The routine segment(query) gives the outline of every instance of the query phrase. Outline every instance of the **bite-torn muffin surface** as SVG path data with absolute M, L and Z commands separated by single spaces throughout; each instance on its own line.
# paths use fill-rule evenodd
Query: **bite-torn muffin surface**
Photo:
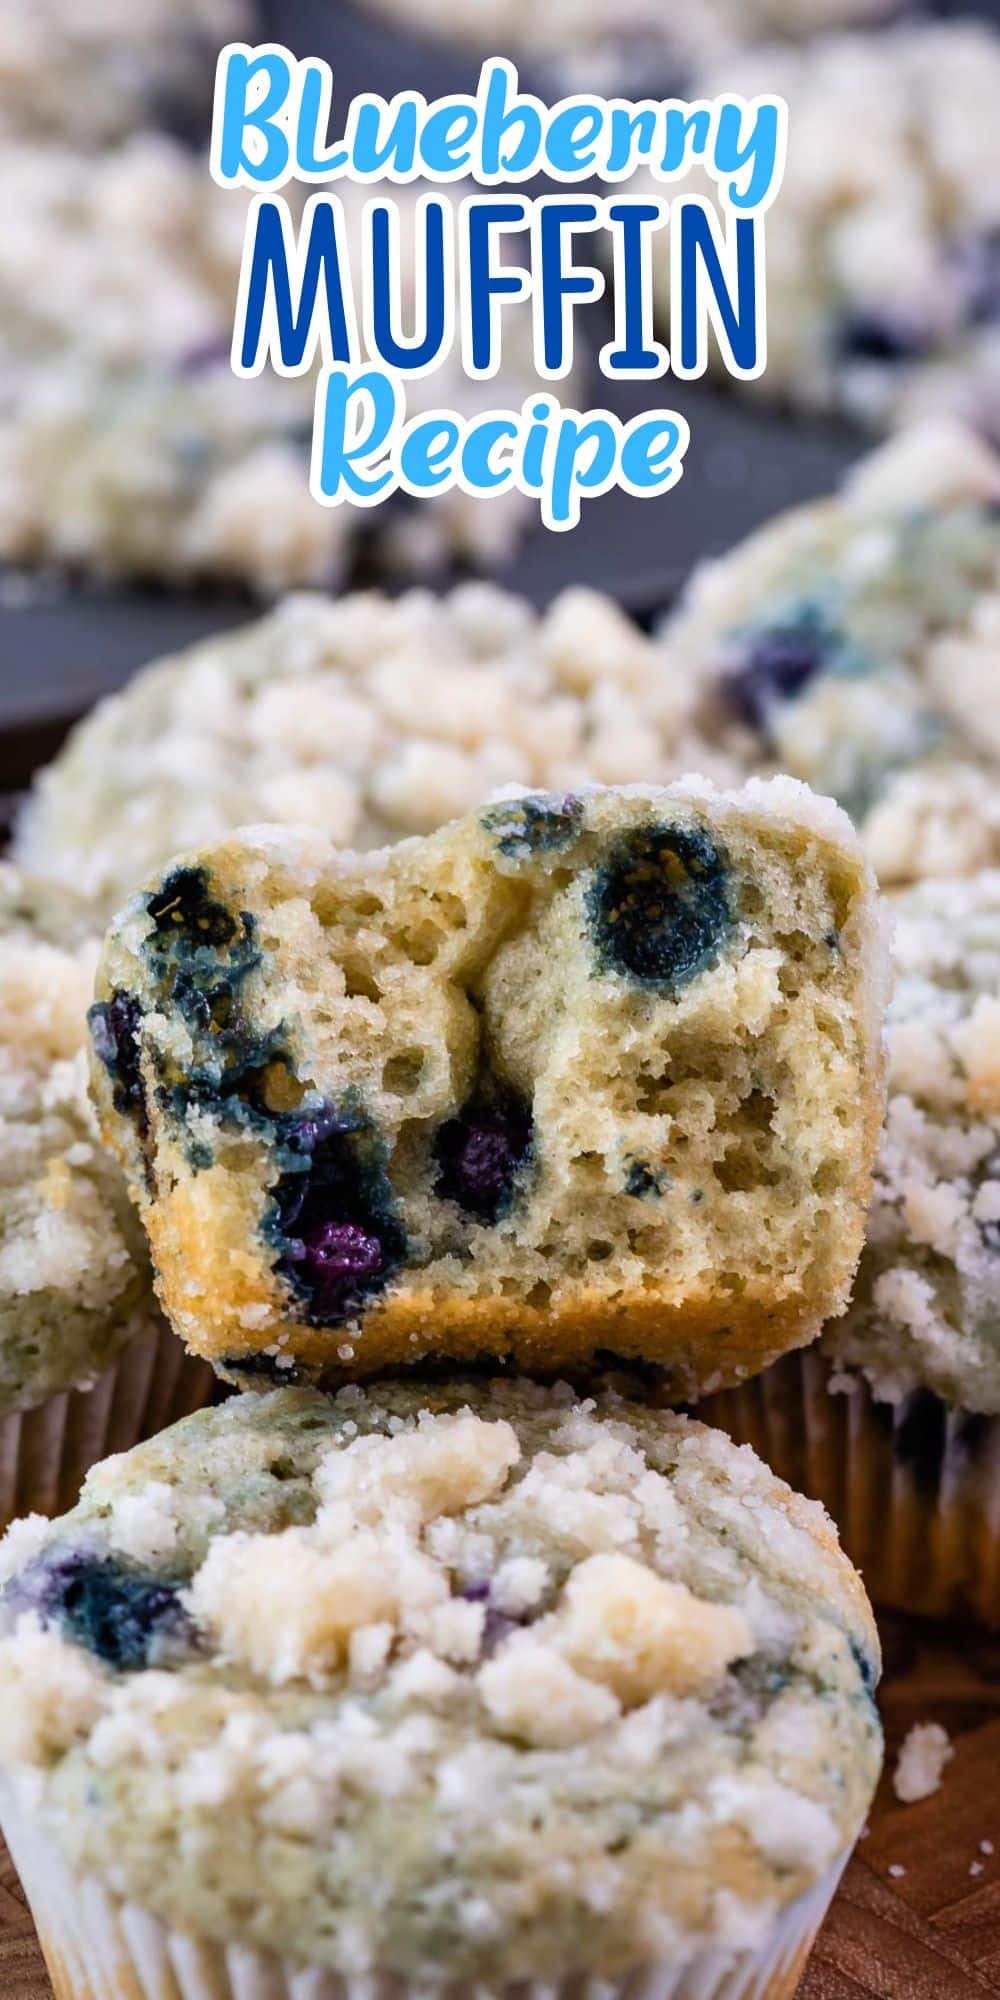
M 94 1080 L 106 1133 L 125 1163 L 152 1245 L 161 1296 L 175 1328 L 232 1380 L 334 1380 L 436 1357 L 508 1357 L 533 1369 L 565 1369 L 607 1352 L 660 1362 L 680 1393 L 740 1378 L 811 1336 L 845 1302 L 861 1246 L 881 1106 L 882 929 L 871 877 L 845 816 L 785 779 L 728 795 L 703 784 L 524 796 L 365 860 L 288 829 L 256 829 L 181 863 L 128 904 L 107 937 L 93 1012 Z

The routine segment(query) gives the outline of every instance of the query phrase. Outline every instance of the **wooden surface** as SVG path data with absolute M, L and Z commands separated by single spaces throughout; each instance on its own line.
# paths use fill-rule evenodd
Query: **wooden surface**
M 860 1842 L 800 1988 L 799 2000 L 981 2000 L 984 1994 L 1000 1994 L 1000 1638 L 925 1626 L 898 1617 L 881 1620 L 887 1665 L 881 1702 L 887 1737 L 886 1769 L 866 1837 Z M 17 1877 L 0 1846 L 0 2000 L 50 2000 L 49 1985 Z M 941 1789 L 929 1799 L 906 1807 L 895 1800 L 890 1780 L 898 1746 L 913 1722 L 940 1721 L 953 1739 L 955 1755 L 946 1768 Z M 981 1842 L 993 1843 L 993 1854 L 982 1853 Z

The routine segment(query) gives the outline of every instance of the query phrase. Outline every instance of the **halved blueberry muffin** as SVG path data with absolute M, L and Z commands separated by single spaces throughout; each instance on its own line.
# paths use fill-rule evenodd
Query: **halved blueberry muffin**
M 126 906 L 106 942 L 93 1018 L 95 1082 L 107 1135 L 124 1160 L 151 1239 L 162 1299 L 177 1330 L 233 1381 L 337 1380 L 435 1357 L 505 1357 L 536 1370 L 567 1369 L 608 1353 L 657 1361 L 681 1393 L 740 1378 L 810 1337 L 845 1301 L 861 1245 L 881 1103 L 882 937 L 871 876 L 844 815 L 788 780 L 725 795 L 705 785 L 519 797 L 365 860 L 285 829 L 256 829 L 174 867 Z

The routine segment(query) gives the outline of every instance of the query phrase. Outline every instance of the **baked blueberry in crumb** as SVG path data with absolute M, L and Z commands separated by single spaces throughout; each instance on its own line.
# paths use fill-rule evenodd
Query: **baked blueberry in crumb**
M 181 938 L 188 947 L 209 946 L 216 950 L 231 944 L 238 932 L 239 925 L 226 907 L 210 895 L 207 871 L 199 868 L 181 868 L 171 874 L 160 890 L 148 898 L 147 907 L 159 937 L 168 939 Z
M 600 970 L 620 973 L 673 994 L 721 956 L 730 928 L 729 873 L 724 856 L 706 831 L 698 828 L 652 827 L 628 836 L 617 844 L 595 876 L 587 897 L 588 914 Z
M 466 1585 L 458 1594 L 464 1601 L 485 1604 L 485 1615 L 480 1644 L 480 1657 L 491 1657 L 500 1645 L 515 1632 L 534 1622 L 541 1613 L 541 1604 L 516 1616 L 500 1610 L 494 1601 L 493 1586 L 489 1579 L 485 1578 Z
M 218 1366 L 225 1375 L 237 1375 L 286 1387 L 296 1386 L 302 1381 L 298 1368 L 291 1360 L 265 1351 L 254 1353 L 221 1357 Z
M 625 1182 L 625 1193 L 631 1197 L 639 1199 L 651 1199 L 659 1197 L 663 1191 L 663 1184 L 661 1178 L 645 1160 L 633 1159 L 628 1164 Z
M 138 1671 L 150 1665 L 153 1656 L 192 1651 L 196 1642 L 194 1627 L 180 1599 L 185 1583 L 151 1575 L 111 1558 L 77 1551 L 42 1557 L 11 1585 L 7 1594 L 13 1609 L 34 1609 L 43 1624 L 58 1623 L 67 1638 L 86 1648 L 105 1664 L 118 1672 Z
M 285 1121 L 268 1107 L 267 1096 L 277 1074 L 292 1073 L 285 1031 L 281 1026 L 261 1036 L 251 1034 L 238 1010 L 230 1018 L 229 1024 L 196 1043 L 197 1059 L 181 1082 L 163 1084 L 157 1091 L 157 1103 L 168 1109 L 182 1131 L 194 1110 L 204 1109 L 216 1115 L 225 1125 L 263 1129 L 270 1137 Z M 192 1142 L 187 1132 L 187 1153 L 193 1167 L 199 1164 L 197 1153 L 205 1151 L 200 1141 Z M 202 1166 L 213 1162 L 210 1151 Z
M 234 913 L 210 893 L 210 876 L 203 868 L 177 868 L 145 904 L 154 926 L 143 942 L 142 952 L 155 976 L 161 1005 L 176 1008 L 193 1037 L 193 1052 L 189 1072 L 178 1082 L 173 1065 L 161 1063 L 157 1099 L 184 1127 L 193 1108 L 226 1109 L 226 1117 L 248 1123 L 261 1104 L 271 1066 L 286 1059 L 286 1037 L 280 1027 L 263 1036 L 253 1034 L 248 1027 L 242 990 L 246 978 L 260 963 L 253 920 L 246 912 Z
M 773 710 L 798 696 L 831 662 L 842 646 L 842 639 L 817 611 L 809 606 L 786 620 L 744 635 L 741 661 L 721 677 L 721 690 L 731 709 L 746 725 L 766 734 Z
M 499 852 L 509 859 L 526 860 L 538 853 L 557 851 L 568 844 L 579 831 L 583 817 L 583 805 L 580 799 L 570 794 L 562 796 L 541 794 L 500 802 L 481 815 L 481 825 L 494 838 Z
M 398 1219 L 378 1134 L 364 1113 L 326 1104 L 275 1122 L 280 1132 L 281 1156 L 289 1164 L 274 1190 L 267 1230 L 280 1248 L 278 1267 L 306 1303 L 308 1319 L 318 1324 L 338 1324 L 363 1308 L 368 1299 L 384 1287 L 405 1256 L 406 1238 Z
M 442 1198 L 453 1201 L 480 1220 L 495 1223 L 509 1208 L 519 1174 L 532 1147 L 532 1117 L 530 1109 L 514 1092 L 493 1079 L 480 1085 L 459 1114 L 440 1127 L 434 1149 L 438 1166 L 436 1190 Z
M 866 1694 L 874 1702 L 879 1676 L 878 1664 L 861 1647 L 853 1637 L 849 1642 L 851 1653 L 861 1678 Z
M 142 1010 L 136 997 L 118 990 L 108 1002 L 96 1002 L 88 1010 L 88 1019 L 94 1051 L 112 1078 L 114 1089 L 113 1102 L 118 1112 L 144 1114 L 145 1104 L 137 1032 L 142 1019 Z

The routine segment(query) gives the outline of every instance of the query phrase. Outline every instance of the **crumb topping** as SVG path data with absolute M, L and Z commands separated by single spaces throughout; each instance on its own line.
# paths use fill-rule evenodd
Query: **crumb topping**
M 121 1171 L 102 1146 L 88 1096 L 86 1011 L 93 989 L 98 947 L 92 915 L 74 896 L 6 864 L 0 866 L 0 1411 L 33 1407 L 55 1392 L 92 1383 L 124 1343 L 149 1323 L 155 1311 L 143 1234 L 131 1209 Z
M 7 1551 L 0 1664 L 11 1697 L 0 1714 L 0 1761 L 72 1860 L 143 1904 L 205 1930 L 352 1970 L 385 1965 L 432 1980 L 598 1965 L 610 1976 L 662 1949 L 665 1922 L 678 1937 L 720 1940 L 750 1907 L 778 1907 L 815 1879 L 856 1833 L 878 1769 L 878 1725 L 858 1661 L 873 1678 L 876 1642 L 867 1603 L 821 1512 L 784 1490 L 748 1451 L 667 1412 L 508 1382 L 434 1388 L 270 1392 L 203 1413 L 91 1474 L 79 1507 L 61 1523 L 18 1528 Z M 156 1622 L 143 1662 L 142 1616 Z
M 264 620 L 147 669 L 121 694 L 97 706 L 41 778 L 16 838 L 22 860 L 85 889 L 110 915 L 139 881 L 184 848 L 216 841 L 240 825 L 288 820 L 321 828 L 341 847 L 363 849 L 432 829 L 502 793 L 549 790 L 565 801 L 584 783 L 664 782 L 688 769 L 732 770 L 691 732 L 687 678 L 666 669 L 661 650 L 612 600 L 586 588 L 567 589 L 541 617 L 520 598 L 479 582 L 440 596 L 413 590 L 396 599 L 374 594 L 291 596 Z
M 929 1389 L 965 1409 L 989 1413 L 1000 1411 L 1000 1003 L 1000 871 L 985 871 L 967 880 L 919 885 L 894 898 L 896 987 L 887 1018 L 889 1103 L 877 1166 L 867 1240 L 850 1309 L 824 1336 L 825 1350 L 839 1367 L 862 1369 L 878 1394 L 893 1403 L 914 1390 Z
M 897 1797 L 902 1803 L 912 1803 L 930 1796 L 940 1788 L 946 1764 L 954 1755 L 954 1748 L 946 1731 L 940 1724 L 929 1722 L 913 1725 L 902 1743 L 893 1775 L 893 1787 Z
M 995 640 L 1000 602 L 1000 459 L 969 429 L 942 418 L 916 425 L 860 463 L 834 495 L 779 515 L 727 555 L 700 565 L 660 633 L 673 673 L 698 690 L 695 724 L 743 768 L 788 770 L 836 799 L 852 814 L 883 886 L 973 873 L 1000 860 L 1000 795 L 995 777 L 1000 735 L 995 713 Z

